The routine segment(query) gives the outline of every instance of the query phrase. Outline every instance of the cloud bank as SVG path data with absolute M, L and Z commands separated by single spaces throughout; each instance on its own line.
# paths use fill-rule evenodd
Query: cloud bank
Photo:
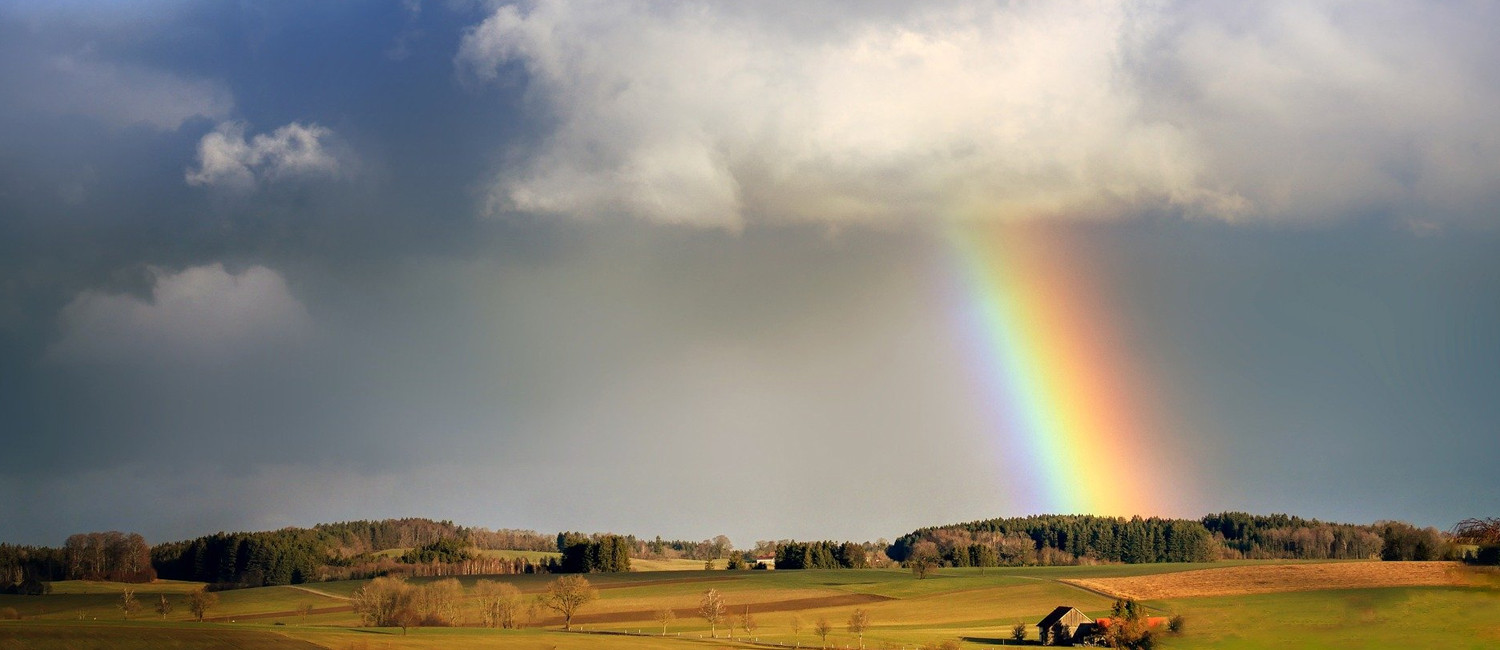
M 1328 220 L 1388 209 L 1414 219 L 1471 215 L 1499 199 L 1500 147 L 1496 118 L 1483 108 L 1500 99 L 1495 77 L 1478 63 L 1496 54 L 1481 30 L 1467 27 L 1485 7 L 1273 2 L 1243 8 L 1141 3 L 942 3 L 893 8 L 867 5 L 572 2 L 546 1 L 501 7 L 466 33 L 455 61 L 462 75 L 479 85 L 521 80 L 548 127 L 541 145 L 514 156 L 488 185 L 487 210 L 593 218 L 619 217 L 733 229 L 755 219 L 855 222 L 925 219 L 1008 219 L 1059 216 L 1109 218 L 1149 211 L 1219 219 Z
M 151 269 L 153 284 L 149 301 L 132 295 L 92 291 L 82 292 L 62 309 L 59 319 L 63 336 L 48 350 L 51 358 L 65 362 L 124 362 L 152 364 L 167 362 L 222 362 L 265 346 L 285 345 L 305 338 L 311 326 L 305 307 L 291 294 L 281 273 L 258 265 L 233 274 L 218 263 L 171 272 L 161 269 Z
M 245 136 L 246 125 L 238 122 L 224 122 L 200 140 L 197 153 L 198 167 L 187 171 L 185 177 L 188 185 L 218 187 L 239 191 L 250 191 L 260 183 L 302 178 L 335 177 L 340 175 L 346 165 L 326 146 L 333 131 L 316 124 L 304 125 L 295 122 L 281 127 L 269 134 L 258 134 L 247 140 Z

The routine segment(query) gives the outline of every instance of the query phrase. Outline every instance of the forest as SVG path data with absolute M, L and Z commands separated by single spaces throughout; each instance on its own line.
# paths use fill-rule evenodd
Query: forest
M 945 566 L 973 566 L 1177 562 L 1202 562 L 1223 559 L 1359 559 L 1416 560 L 1461 559 L 1462 549 L 1436 528 L 1420 529 L 1407 523 L 1384 521 L 1366 525 L 1331 523 L 1282 514 L 1256 515 L 1240 512 L 1222 512 L 1196 520 L 1134 517 L 1128 519 L 1087 515 L 1040 515 L 1017 518 L 1000 518 L 919 529 L 897 539 L 887 552 L 894 561 L 905 561 L 915 553 L 930 555 Z

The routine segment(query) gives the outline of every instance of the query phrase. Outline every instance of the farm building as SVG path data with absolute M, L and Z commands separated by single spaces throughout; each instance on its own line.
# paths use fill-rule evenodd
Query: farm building
M 1073 607 L 1064 605 L 1058 607 L 1036 624 L 1038 631 L 1038 638 L 1043 645 L 1066 645 L 1087 637 L 1095 631 L 1094 620 Z
M 754 557 L 754 568 L 765 569 L 775 569 L 775 555 L 762 555 Z

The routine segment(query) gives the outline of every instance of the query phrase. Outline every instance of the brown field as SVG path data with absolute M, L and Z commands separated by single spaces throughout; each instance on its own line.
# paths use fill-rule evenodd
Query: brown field
M 751 603 L 745 605 L 753 605 L 757 614 L 772 612 L 792 612 L 812 609 L 841 607 L 874 603 L 895 600 L 889 597 L 871 594 L 856 594 L 847 594 Z M 624 611 L 590 614 L 581 614 L 575 617 L 574 622 L 582 624 L 597 624 L 635 622 L 652 620 L 655 610 L 640 610 L 638 611 Z M 673 608 L 674 614 L 681 619 L 690 620 L 698 616 L 698 607 Z M 541 625 L 562 625 L 562 617 L 550 617 L 539 621 Z
M 1226 567 L 1131 577 L 1061 580 L 1073 585 L 1115 596 L 1149 600 L 1341 589 L 1418 586 L 1458 586 L 1472 584 L 1474 579 L 1456 563 L 1436 562 L 1342 562 Z

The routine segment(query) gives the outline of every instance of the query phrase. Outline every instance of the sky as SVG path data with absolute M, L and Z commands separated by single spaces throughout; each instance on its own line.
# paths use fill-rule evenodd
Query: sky
M 892 539 L 921 526 L 1049 512 L 1195 517 L 1229 509 L 1363 523 L 1392 518 L 1439 527 L 1500 511 L 1500 399 L 1500 45 L 1490 35 L 1500 7 L 1485 2 L 521 2 L 19 2 L 0 5 L 0 542 L 58 545 L 72 532 L 136 530 L 153 542 L 351 519 L 420 516 L 491 528 L 603 531 L 687 539 Z

